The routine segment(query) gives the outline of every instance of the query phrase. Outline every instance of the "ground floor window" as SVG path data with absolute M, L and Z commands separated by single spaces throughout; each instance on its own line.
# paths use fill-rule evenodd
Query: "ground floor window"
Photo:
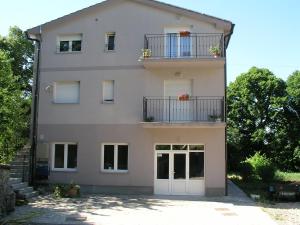
M 118 143 L 120 144 L 112 143 L 105 143 L 107 144 L 102 144 L 101 161 L 101 169 L 102 171 L 111 172 L 127 172 L 128 170 L 128 144 L 124 144 Z
M 52 169 L 58 171 L 75 171 L 77 168 L 77 150 L 78 146 L 77 143 L 53 143 L 52 148 Z

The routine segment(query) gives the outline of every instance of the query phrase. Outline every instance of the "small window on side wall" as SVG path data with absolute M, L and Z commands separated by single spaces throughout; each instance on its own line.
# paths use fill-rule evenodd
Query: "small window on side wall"
M 72 35 L 60 35 L 58 38 L 58 52 L 62 53 L 67 52 L 80 52 L 82 49 L 82 34 L 74 34 Z
M 115 49 L 115 36 L 116 36 L 115 32 L 108 32 L 110 33 L 106 33 L 105 48 L 106 51 L 114 51 Z
M 103 103 L 113 103 L 114 101 L 114 82 L 115 84 L 114 80 L 105 80 L 105 82 L 104 80 L 102 84 L 103 92 Z

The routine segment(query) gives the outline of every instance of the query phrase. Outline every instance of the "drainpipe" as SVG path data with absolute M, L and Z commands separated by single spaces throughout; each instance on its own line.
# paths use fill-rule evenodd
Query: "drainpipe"
M 224 73 L 224 94 L 225 98 L 224 105 L 224 122 L 226 123 L 225 132 L 225 195 L 228 196 L 228 185 L 227 180 L 228 168 L 227 163 L 228 165 L 228 159 L 227 140 L 227 56 L 226 51 L 232 34 L 235 26 L 235 24 L 232 24 L 231 28 L 229 33 L 224 36 L 225 46 L 224 52 L 225 56 Z
M 35 164 L 36 158 L 37 141 L 38 125 L 38 110 L 39 98 L 40 76 L 40 54 L 41 40 L 37 38 L 32 38 L 27 31 L 25 33 L 28 40 L 35 42 L 35 54 L 36 68 L 33 68 L 34 72 L 34 82 L 33 96 L 32 111 L 32 120 L 31 135 L 31 139 L 30 160 L 30 165 L 29 169 L 30 171 L 29 173 L 30 177 L 29 181 L 30 185 L 34 185 L 35 183 L 35 174 L 36 162 Z

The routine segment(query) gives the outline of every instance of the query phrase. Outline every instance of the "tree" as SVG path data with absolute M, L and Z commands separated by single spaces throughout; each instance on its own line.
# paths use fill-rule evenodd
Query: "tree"
M 27 110 L 24 106 L 24 100 L 22 92 L 20 83 L 18 81 L 18 77 L 14 76 L 11 66 L 11 60 L 6 52 L 0 50 L 0 163 L 6 163 L 10 161 L 16 149 L 24 144 L 27 141 L 24 137 L 24 132 L 28 125 L 28 119 L 25 112 Z
M 277 151 L 281 151 L 282 146 L 280 141 L 276 138 L 284 136 L 284 128 L 286 121 L 285 113 L 287 105 L 287 101 L 286 86 L 284 81 L 278 78 L 270 71 L 266 69 L 260 69 L 253 66 L 249 71 L 238 76 L 235 82 L 231 83 L 228 88 L 228 140 L 229 160 L 231 169 L 236 169 L 238 163 L 244 160 L 248 157 L 259 151 L 263 154 L 272 159 L 278 164 L 283 156 L 277 157 Z
M 287 83 L 287 88 L 286 88 L 289 98 L 289 107 L 286 113 L 287 121 L 287 125 L 288 125 L 286 129 L 287 136 L 286 137 L 287 143 L 286 148 L 290 148 L 293 153 L 292 158 L 293 156 L 293 164 L 291 165 L 292 169 L 295 169 L 300 170 L 300 71 L 296 71 L 290 75 L 287 80 L 286 85 Z
M 18 77 L 17 82 L 21 85 L 21 89 L 25 97 L 30 97 L 32 88 L 31 85 L 32 85 L 33 65 L 34 47 L 31 41 L 27 40 L 25 33 L 19 27 L 13 26 L 15 27 L 10 27 L 9 33 L 7 37 L 0 37 L 0 49 L 6 52 L 11 60 L 11 67 L 13 76 Z

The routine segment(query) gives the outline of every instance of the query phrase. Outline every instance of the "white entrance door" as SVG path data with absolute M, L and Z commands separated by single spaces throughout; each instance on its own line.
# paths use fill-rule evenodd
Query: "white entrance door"
M 155 146 L 155 167 L 154 192 L 155 194 L 170 195 L 204 195 L 205 191 L 204 178 L 204 145 L 172 144 L 159 144 Z
M 179 100 L 179 96 L 186 95 L 186 94 L 190 96 L 191 96 L 192 92 L 192 81 L 190 80 L 176 79 L 178 80 L 165 80 L 164 85 L 164 99 L 165 97 L 164 106 L 164 120 L 167 121 L 173 122 L 190 121 L 192 120 L 192 103 L 190 99 L 184 100 Z

